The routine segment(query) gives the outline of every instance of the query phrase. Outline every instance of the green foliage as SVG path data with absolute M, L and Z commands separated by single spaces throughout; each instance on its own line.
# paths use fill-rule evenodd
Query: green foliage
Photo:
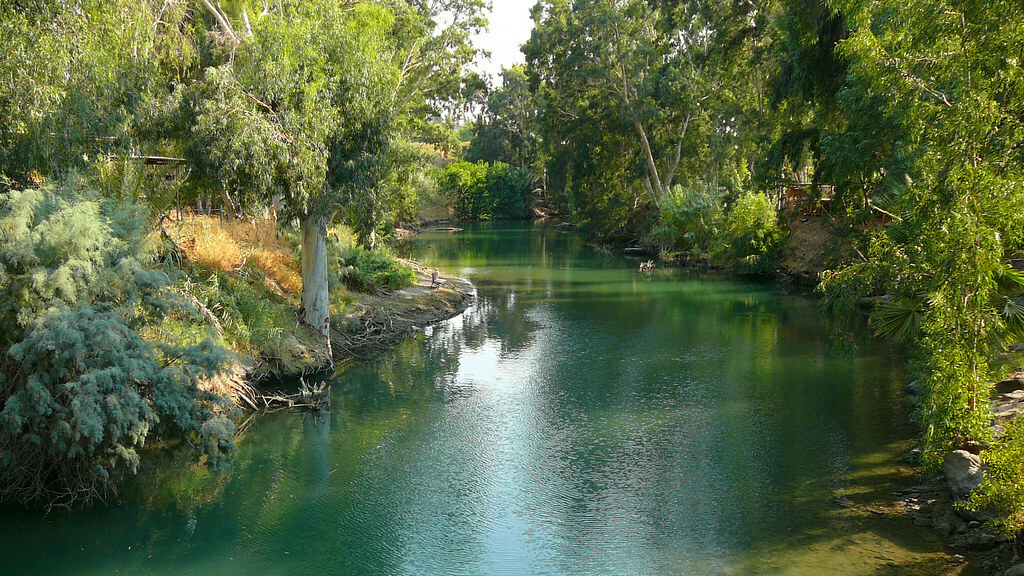
M 529 89 L 526 71 L 522 65 L 502 70 L 502 86 L 488 94 L 481 117 L 473 126 L 473 136 L 466 153 L 467 159 L 471 161 L 484 161 L 490 163 L 503 162 L 522 169 L 534 168 L 538 160 L 539 142 L 536 124 L 537 104 Z
M 674 186 L 660 209 L 659 224 L 653 234 L 666 250 L 681 249 L 696 257 L 704 255 L 709 257 L 719 239 L 723 222 L 724 200 L 721 194 L 702 184 L 691 187 Z
M 0 171 L 22 186 L 41 177 L 61 177 L 74 171 L 85 172 L 108 163 L 108 156 L 122 158 L 145 146 L 152 147 L 157 144 L 138 132 L 136 121 L 159 100 L 169 85 L 178 82 L 197 61 L 199 40 L 188 22 L 192 11 L 185 3 L 167 3 L 148 0 L 130 3 L 86 0 L 79 2 L 5 2 L 0 8 L 0 35 L 5 49 L 0 54 L 0 77 L 6 78 L 0 87 Z
M 1024 474 L 1024 419 L 1017 418 L 1007 424 L 1004 434 L 981 453 L 982 462 L 988 466 L 982 486 L 972 494 L 969 502 L 970 508 L 992 510 L 998 512 L 994 522 L 1009 535 L 1014 536 L 1024 531 L 1024 483 L 1020 482 Z
M 785 232 L 779 224 L 775 208 L 764 194 L 748 193 L 742 195 L 726 210 L 724 193 L 702 183 L 690 188 L 674 186 L 662 204 L 659 214 L 659 225 L 654 229 L 653 236 L 665 250 L 682 249 L 692 256 L 720 266 L 732 267 L 742 272 L 761 273 L 770 271 L 781 250 Z
M 363 3 L 354 8 L 320 3 L 305 3 L 259 21 L 250 38 L 236 49 L 232 60 L 205 69 L 203 78 L 182 101 L 184 116 L 195 114 L 194 138 L 185 139 L 185 154 L 201 170 L 205 180 L 222 186 L 238 208 L 267 206 L 277 194 L 283 195 L 286 211 L 295 218 L 311 214 L 332 214 L 349 196 L 377 183 L 378 154 L 387 148 L 390 128 L 388 102 L 397 80 L 397 71 L 390 61 L 387 34 L 393 20 L 381 7 Z
M 350 290 L 367 293 L 375 293 L 381 290 L 394 291 L 410 286 L 415 282 L 416 276 L 412 269 L 391 255 L 380 250 L 374 251 L 369 251 L 356 248 L 345 251 L 339 255 L 337 267 L 342 283 Z
M 454 201 L 456 214 L 459 218 L 470 220 L 513 219 L 526 217 L 530 190 L 533 180 L 530 172 L 499 162 L 490 165 L 482 161 L 474 163 L 462 161 L 450 163 L 437 175 L 438 187 Z
M 0 198 L 0 292 L 4 295 L 0 319 L 0 500 L 71 507 L 107 495 L 122 472 L 136 470 L 139 450 L 150 437 L 173 433 L 191 436 L 212 464 L 220 465 L 231 450 L 232 425 L 226 400 L 199 389 L 200 379 L 214 375 L 225 356 L 208 342 L 191 345 L 163 345 L 141 339 L 139 330 L 162 319 L 168 311 L 181 308 L 167 288 L 168 276 L 152 268 L 152 250 L 140 237 L 142 221 L 135 211 L 114 203 L 100 201 L 88 192 L 72 187 L 9 191 Z
M 528 213 L 533 176 L 528 170 L 516 168 L 502 162 L 496 162 L 488 169 L 486 184 L 488 195 L 492 204 L 491 213 L 494 219 L 515 219 L 527 217 Z
M 454 152 L 458 142 L 456 127 L 466 115 L 467 107 L 481 89 L 480 77 L 466 68 L 477 56 L 480 51 L 472 45 L 472 39 L 487 26 L 486 12 L 488 4 L 485 0 L 389 0 L 386 4 L 393 13 L 395 20 L 391 33 L 396 62 L 402 63 L 401 76 L 392 101 L 401 132 L 410 136 L 415 141 L 427 142 L 448 153 Z
M 875 335 L 883 338 L 891 343 L 899 345 L 914 341 L 919 336 L 926 303 L 924 298 L 917 296 L 883 300 L 877 303 L 871 317 L 872 325 Z
M 291 303 L 284 301 L 268 289 L 263 278 L 247 270 L 240 270 L 233 275 L 189 264 L 183 271 L 183 277 L 176 283 L 180 290 L 193 297 L 216 317 L 223 330 L 223 343 L 237 353 L 257 357 L 272 355 L 295 326 L 295 316 Z
M 547 180 L 554 199 L 562 204 L 587 233 L 634 237 L 649 234 L 652 216 L 670 196 L 673 182 L 704 181 L 734 193 L 749 186 L 749 169 L 756 157 L 757 130 L 766 113 L 765 80 L 761 66 L 776 7 L 726 1 L 665 3 L 642 0 L 618 2 L 544 0 L 534 8 L 535 31 L 523 49 L 527 60 L 527 73 L 539 107 L 536 122 L 547 163 Z
M 782 248 L 785 232 L 779 224 L 775 208 L 765 195 L 757 193 L 746 193 L 738 198 L 725 215 L 722 231 L 724 237 L 721 249 L 724 259 L 746 272 L 765 272 L 771 269 Z
M 481 213 L 485 214 L 490 202 L 486 186 L 487 164 L 481 161 L 476 163 L 464 162 L 453 162 L 444 167 L 437 176 L 438 186 L 441 191 L 454 201 L 456 214 L 461 218 L 472 219 L 480 219 Z
M 1021 100 L 1007 96 L 1024 91 L 1024 76 L 1005 57 L 1003 47 L 1024 40 L 1021 6 L 1004 2 L 962 4 L 955 7 L 934 0 L 867 2 L 856 0 L 836 4 L 847 15 L 851 33 L 837 48 L 849 64 L 848 86 L 839 102 L 851 112 L 844 139 L 852 177 L 859 183 L 861 197 L 882 202 L 895 221 L 873 238 L 868 261 L 841 272 L 848 286 L 858 285 L 869 294 L 886 294 L 874 313 L 876 330 L 895 339 L 909 340 L 927 393 L 917 415 L 924 431 L 923 447 L 927 462 L 936 466 L 950 449 L 974 446 L 988 437 L 990 358 L 1020 326 L 1014 299 L 1021 292 L 1013 273 L 1008 273 L 1004 258 L 1023 243 L 1019 218 L 1024 205 L 1024 178 L 1019 161 L 1007 154 L 1021 146 Z M 856 121 L 853 110 L 872 122 Z

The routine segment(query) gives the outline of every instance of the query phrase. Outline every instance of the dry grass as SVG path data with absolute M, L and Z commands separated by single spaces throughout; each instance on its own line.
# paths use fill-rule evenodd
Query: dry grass
M 166 227 L 167 231 L 183 251 L 187 259 L 200 265 L 227 273 L 233 273 L 245 268 L 249 268 L 263 272 L 271 289 L 284 295 L 293 297 L 301 294 L 302 285 L 298 252 L 297 247 L 277 233 L 275 223 L 269 219 L 260 220 L 252 219 L 220 222 L 220 218 L 202 215 L 186 215 L 182 221 Z

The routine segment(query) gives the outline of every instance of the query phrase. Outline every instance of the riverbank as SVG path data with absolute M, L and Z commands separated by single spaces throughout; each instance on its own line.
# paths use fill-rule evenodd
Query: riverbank
M 296 324 L 296 330 L 285 338 L 276 355 L 252 358 L 241 357 L 219 378 L 209 383 L 212 388 L 230 397 L 242 409 L 261 410 L 267 408 L 269 400 L 264 396 L 270 389 L 272 383 L 294 380 L 315 373 L 333 369 L 351 362 L 368 360 L 385 351 L 412 333 L 425 327 L 451 318 L 465 311 L 475 297 L 475 287 L 467 280 L 439 273 L 435 282 L 430 271 L 413 261 L 404 261 L 417 271 L 417 279 L 414 285 L 391 293 L 361 295 L 347 313 L 332 315 L 331 340 L 332 357 L 328 355 L 323 337 L 308 327 Z M 279 387 L 274 387 L 273 393 L 281 392 Z
M 933 529 L 949 550 L 953 561 L 942 573 L 975 573 L 1002 576 L 1008 573 L 1017 576 L 1024 574 L 1024 561 L 1014 543 L 991 524 L 994 514 L 965 510 L 954 496 L 945 472 L 923 478 L 916 450 L 907 455 L 908 466 L 917 467 L 918 481 L 912 486 L 851 501 L 844 499 L 837 504 L 841 508 L 850 508 L 850 514 L 883 517 L 892 522 L 911 522 L 916 525 Z M 821 274 L 833 259 L 851 260 L 851 255 L 837 256 L 843 246 L 838 242 L 834 221 L 827 215 L 790 215 L 782 221 L 788 233 L 772 273 L 760 275 L 783 285 L 811 289 L 817 286 Z M 999 438 L 1007 422 L 1024 412 L 1024 373 L 1019 369 L 1008 377 L 992 384 L 997 395 L 991 403 L 993 437 Z M 684 259 L 676 263 L 695 270 L 719 273 L 727 277 L 737 274 L 736 270 L 726 267 L 714 267 L 707 262 Z M 976 454 L 966 458 L 962 467 L 971 469 L 975 489 L 981 480 L 983 467 Z M 912 403 L 924 392 L 914 384 L 906 387 Z M 951 476 L 961 474 L 951 470 Z
M 915 485 L 893 492 L 889 501 L 881 501 L 865 507 L 873 514 L 885 513 L 895 521 L 909 521 L 918 526 L 931 527 L 953 553 L 953 558 L 963 558 L 966 565 L 986 575 L 1001 576 L 1022 562 L 1013 540 L 1008 538 L 989 522 L 993 514 L 963 509 L 950 486 L 964 481 L 960 478 L 951 480 L 946 476 L 971 476 L 970 482 L 976 489 L 982 478 L 982 467 L 977 455 L 962 455 L 963 463 L 952 458 L 945 472 L 922 479 Z M 789 232 L 782 255 L 777 264 L 777 274 L 781 281 L 803 286 L 816 286 L 820 274 L 827 266 L 829 255 L 839 249 L 829 216 L 813 215 L 791 218 L 785 223 Z M 1018 370 L 1005 379 L 992 383 L 996 395 L 991 404 L 993 434 L 999 438 L 1007 421 L 1024 413 L 1024 372 Z M 910 402 L 915 405 L 923 392 L 918 386 L 911 384 L 906 387 Z M 907 455 L 908 462 L 919 467 L 916 450 Z M 1024 574 L 1021 568 L 1015 575 Z
M 451 318 L 467 309 L 476 292 L 468 281 L 426 268 L 413 261 L 384 254 L 367 259 L 347 229 L 332 229 L 330 242 L 332 287 L 330 295 L 331 328 L 329 344 L 319 332 L 300 321 L 301 287 L 297 238 L 286 228 L 279 228 L 273 220 L 227 221 L 201 215 L 187 215 L 180 221 L 169 221 L 161 227 L 167 245 L 167 258 L 181 270 L 175 288 L 199 313 L 196 318 L 177 318 L 152 335 L 155 339 L 191 338 L 197 341 L 212 336 L 235 355 L 221 374 L 205 382 L 206 388 L 230 399 L 242 410 L 260 410 L 268 407 L 265 395 L 272 386 L 275 394 L 281 392 L 278 382 L 297 382 L 301 377 L 374 357 L 419 328 Z M 384 288 L 396 277 L 409 286 L 394 291 Z
M 1008 538 L 989 522 L 994 518 L 992 512 L 967 510 L 961 506 L 961 499 L 970 491 L 978 489 L 987 469 L 976 455 L 962 452 L 947 458 L 945 470 L 911 487 L 894 493 L 894 500 L 901 511 L 917 525 L 932 528 L 943 540 L 948 547 L 965 556 L 984 573 L 996 576 L 1024 574 L 1024 564 L 1014 539 Z M 1005 379 L 992 383 L 997 395 L 991 405 L 993 437 L 997 438 L 1001 436 L 1008 421 L 1024 413 L 1024 371 L 1017 370 Z M 922 393 L 913 383 L 906 388 L 912 402 Z

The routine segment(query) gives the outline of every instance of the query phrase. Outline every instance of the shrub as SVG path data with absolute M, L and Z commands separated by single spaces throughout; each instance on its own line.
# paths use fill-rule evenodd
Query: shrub
M 686 251 L 695 256 L 712 252 L 722 223 L 723 203 L 721 194 L 704 185 L 698 185 L 688 188 L 674 185 L 660 208 L 660 222 L 654 231 L 654 237 L 667 250 L 675 249 Z
M 723 237 L 719 250 L 724 261 L 746 272 L 764 272 L 770 270 L 781 250 L 785 232 L 780 226 L 775 208 L 765 195 L 756 193 L 742 194 L 725 215 L 722 231 Z
M 527 216 L 529 194 L 533 179 L 529 171 L 516 168 L 501 162 L 495 162 L 487 172 L 486 185 L 491 203 L 491 213 L 495 219 L 521 219 Z
M 285 339 L 287 329 L 294 325 L 295 315 L 290 303 L 270 290 L 257 271 L 241 270 L 233 275 L 197 265 L 185 266 L 184 275 L 178 285 L 183 292 L 191 296 L 218 319 L 224 344 L 237 353 L 254 356 L 262 356 L 266 351 L 275 349 L 279 343 Z
M 207 341 L 194 346 L 158 344 L 144 340 L 138 332 L 180 306 L 168 289 L 169 278 L 151 266 L 155 252 L 143 238 L 144 220 L 132 209 L 100 200 L 90 192 L 68 187 L 5 192 L 0 197 L 0 446 L 0 501 L 69 506 L 86 503 L 115 489 L 117 476 L 136 469 L 139 449 L 152 434 L 187 434 L 213 464 L 220 464 L 231 449 L 232 422 L 225 417 L 226 401 L 199 389 L 200 378 L 214 374 L 225 354 Z
M 455 214 L 461 219 L 474 220 L 507 219 L 523 218 L 527 216 L 528 200 L 533 179 L 529 171 L 516 168 L 500 162 L 490 165 L 482 161 L 475 163 L 461 161 L 451 163 L 439 172 L 437 177 L 439 189 L 454 201 Z
M 346 288 L 357 292 L 374 293 L 383 290 L 394 291 L 412 285 L 415 280 L 415 272 L 410 268 L 389 254 L 381 251 L 370 251 L 355 249 L 342 254 L 338 266 L 340 278 Z
M 969 501 L 969 506 L 975 510 L 989 508 L 995 510 L 998 514 L 994 521 L 999 526 L 1009 535 L 1018 535 L 1024 528 L 1024 483 L 1020 482 L 1024 471 L 1024 419 L 1017 418 L 1006 426 L 1005 434 L 981 453 L 981 458 L 988 467 L 981 489 L 974 492 Z
M 462 161 L 449 164 L 438 175 L 438 187 L 454 201 L 455 213 L 459 218 L 473 220 L 482 220 L 489 219 L 491 202 L 486 184 L 487 164 L 483 162 L 472 163 Z

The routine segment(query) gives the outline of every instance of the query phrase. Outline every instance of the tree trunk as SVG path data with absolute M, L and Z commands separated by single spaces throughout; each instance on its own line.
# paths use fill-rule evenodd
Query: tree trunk
M 237 210 L 234 202 L 226 188 L 222 190 L 222 199 L 223 203 L 222 208 L 222 217 L 233 221 L 237 214 Z
M 323 335 L 326 341 L 328 355 L 331 356 L 330 335 L 329 290 L 328 283 L 326 232 L 329 217 L 316 215 L 307 215 L 301 221 L 301 272 L 303 284 L 302 296 L 303 320 Z
M 665 192 L 655 161 L 646 131 L 641 122 L 638 120 L 634 122 L 634 126 L 641 140 L 642 148 L 647 167 L 649 182 L 654 195 L 652 199 L 660 209 Z

